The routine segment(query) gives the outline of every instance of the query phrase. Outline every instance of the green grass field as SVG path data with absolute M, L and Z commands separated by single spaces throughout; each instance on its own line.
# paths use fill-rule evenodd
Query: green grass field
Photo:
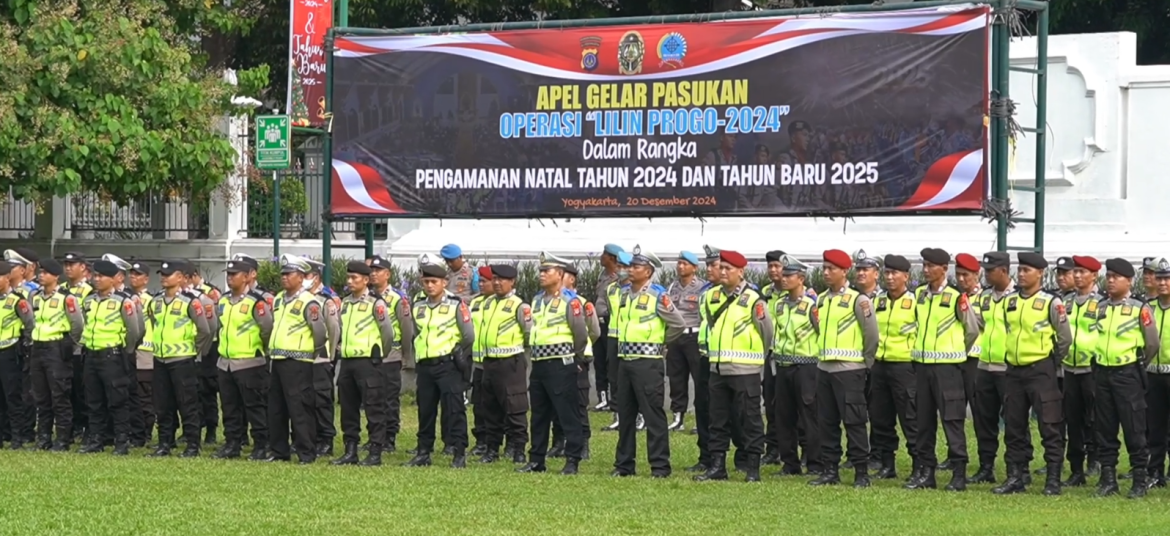
M 323 460 L 312 466 L 211 460 L 207 451 L 197 460 L 144 458 L 145 449 L 128 456 L 0 451 L 0 534 L 112 534 L 123 535 L 262 534 L 285 535 L 362 534 L 673 534 L 976 534 L 1109 534 L 1150 535 L 1167 533 L 1170 490 L 1156 490 L 1143 500 L 1092 498 L 1092 488 L 1067 489 L 1061 498 L 1040 496 L 1041 478 L 1026 495 L 992 496 L 989 485 L 972 486 L 966 493 L 901 490 L 908 467 L 901 467 L 899 480 L 880 481 L 869 490 L 855 490 L 848 485 L 827 489 L 809 487 L 806 477 L 775 477 L 778 466 L 766 466 L 763 484 L 745 484 L 738 472 L 730 482 L 694 483 L 684 469 L 696 461 L 695 435 L 672 433 L 673 477 L 667 480 L 650 480 L 642 447 L 638 477 L 619 479 L 609 477 L 617 435 L 595 431 L 592 443 L 593 459 L 582 464 L 582 474 L 570 478 L 556 474 L 563 462 L 551 459 L 549 474 L 517 475 L 508 461 L 485 465 L 470 461 L 467 470 L 450 470 L 448 457 L 438 456 L 434 467 L 421 469 L 400 468 L 414 442 L 414 406 L 404 406 L 400 452 L 386 458 L 381 468 L 333 467 Z M 595 430 L 608 423 L 608 414 L 593 414 Z M 939 476 L 943 486 L 950 473 Z

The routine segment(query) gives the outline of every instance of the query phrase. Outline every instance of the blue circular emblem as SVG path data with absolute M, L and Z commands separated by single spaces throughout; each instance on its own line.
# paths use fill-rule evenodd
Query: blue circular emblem
M 658 45 L 658 55 L 662 64 L 678 67 L 682 66 L 687 50 L 687 43 L 685 38 L 678 32 L 672 32 L 663 36 Z
M 588 71 L 592 71 L 596 69 L 599 65 L 599 61 L 598 56 L 596 52 L 586 52 L 582 57 L 582 65 L 584 69 Z

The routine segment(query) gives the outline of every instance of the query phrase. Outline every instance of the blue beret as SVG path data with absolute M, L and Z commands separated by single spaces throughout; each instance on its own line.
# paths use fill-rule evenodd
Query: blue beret
M 612 255 L 616 257 L 625 250 L 621 246 L 611 243 L 604 245 L 604 253 Z
M 447 260 L 453 260 L 458 258 L 462 256 L 462 252 L 460 247 L 455 244 L 449 244 L 442 247 L 440 251 L 440 256 Z
M 623 251 L 616 256 L 619 264 L 627 266 L 631 265 L 633 261 L 633 255 L 627 252 Z
M 695 266 L 699 266 L 699 261 L 697 255 L 689 251 L 682 251 L 679 256 L 679 260 L 685 261 Z

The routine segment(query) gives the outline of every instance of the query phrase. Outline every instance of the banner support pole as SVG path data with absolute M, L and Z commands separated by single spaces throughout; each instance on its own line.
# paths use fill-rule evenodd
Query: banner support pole
M 326 124 L 323 135 L 323 155 L 324 153 L 322 184 L 323 207 L 321 235 L 323 250 L 323 262 L 326 266 L 322 274 L 322 282 L 324 286 L 330 287 L 332 278 L 332 210 L 331 206 L 332 190 L 333 161 L 332 150 L 333 98 L 334 29 L 330 28 L 327 32 L 325 43 L 326 64 L 325 81 L 325 96 Z M 348 0 L 342 0 L 346 5 Z
M 1008 176 L 1009 146 L 1008 117 L 992 116 L 991 151 L 991 173 L 994 199 L 1005 201 L 1008 197 Z M 999 100 L 1007 100 L 1010 94 L 1010 57 L 1009 53 L 1010 41 L 1010 31 L 1003 17 L 994 17 L 992 26 L 993 42 L 992 60 L 993 64 L 992 77 L 992 86 L 995 98 Z M 996 219 L 996 242 L 998 251 L 1007 251 L 1008 214 L 1001 212 Z M 1010 8 L 1007 2 L 1000 0 L 995 3 L 995 10 L 1000 11 Z
M 280 180 L 276 171 L 273 171 L 272 175 L 274 184 L 273 189 L 273 249 L 274 257 L 280 258 L 280 242 L 281 226 L 280 195 L 281 191 L 280 184 Z

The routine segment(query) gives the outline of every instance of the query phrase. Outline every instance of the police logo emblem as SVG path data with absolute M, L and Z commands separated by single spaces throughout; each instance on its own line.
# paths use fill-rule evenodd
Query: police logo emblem
M 913 302 L 910 298 L 906 298 L 902 300 L 902 306 L 901 304 L 902 309 L 908 310 L 912 308 L 913 306 Z
M 1043 299 L 1038 299 L 1033 302 L 1033 309 L 1039 311 L 1044 310 L 1047 304 L 1047 300 Z
M 1094 300 L 1091 300 L 1086 303 L 1087 308 L 1087 312 L 1092 313 L 1096 312 L 1098 308 L 1098 302 Z
M 369 310 L 369 305 L 367 302 L 364 302 L 360 303 L 358 308 L 358 312 L 365 312 Z
M 808 307 L 808 303 L 801 301 L 797 309 L 797 312 L 802 314 L 807 312 Z
M 624 34 L 619 43 L 618 50 L 619 73 L 626 75 L 633 75 L 641 72 L 645 50 L 645 43 L 640 33 L 636 31 L 629 31 Z
M 601 37 L 591 36 L 580 38 L 580 42 L 582 49 L 581 66 L 584 71 L 594 71 L 599 65 L 599 58 L 598 54 L 601 41 Z
M 943 294 L 941 298 L 941 300 L 940 305 L 944 307 L 949 306 L 951 302 L 951 295 L 949 294 Z
M 659 66 L 669 66 L 673 68 L 678 68 L 683 66 L 683 61 L 687 52 L 687 43 L 685 38 L 678 32 L 670 32 L 662 37 L 658 43 L 657 52 L 660 62 Z
M 449 314 L 450 310 L 450 306 L 448 305 L 441 305 L 439 309 L 439 314 Z

